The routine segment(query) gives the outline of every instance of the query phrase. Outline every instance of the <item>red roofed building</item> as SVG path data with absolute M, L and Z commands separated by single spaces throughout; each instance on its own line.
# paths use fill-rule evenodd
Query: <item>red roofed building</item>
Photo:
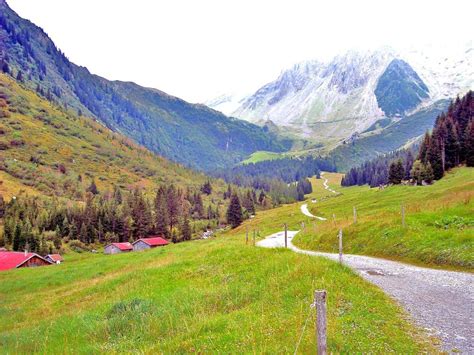
M 104 248 L 104 253 L 107 254 L 115 254 L 125 252 L 129 252 L 134 250 L 133 245 L 128 242 L 125 242 L 121 243 L 112 243 L 108 245 Z
M 54 264 L 59 264 L 64 261 L 63 260 L 62 256 L 59 254 L 47 254 L 49 255 L 45 256 L 45 259 Z
M 4 251 L 0 251 L 0 271 L 2 271 L 16 268 L 29 267 L 33 267 L 51 265 L 51 262 L 34 253 Z
M 170 243 L 162 237 L 158 236 L 153 236 L 151 237 L 145 238 L 141 238 L 134 242 L 133 245 L 133 249 L 134 251 L 138 251 L 167 245 Z

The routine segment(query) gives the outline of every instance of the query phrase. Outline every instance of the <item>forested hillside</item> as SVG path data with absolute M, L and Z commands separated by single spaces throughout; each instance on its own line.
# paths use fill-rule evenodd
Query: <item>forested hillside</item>
M 43 30 L 26 20 L 19 17 L 4 1 L 0 1 L 0 70 L 12 76 L 47 99 L 79 113 L 94 117 L 111 129 L 126 135 L 145 147 L 170 159 L 201 170 L 207 170 L 230 165 L 239 162 L 256 150 L 282 151 L 284 147 L 274 135 L 268 133 L 262 128 L 241 120 L 229 118 L 218 112 L 201 105 L 194 105 L 155 89 L 144 88 L 131 82 L 109 81 L 99 76 L 91 74 L 86 68 L 75 65 L 59 50 Z
M 398 151 L 379 157 L 360 166 L 351 168 L 341 182 L 342 186 L 347 186 L 368 184 L 372 187 L 389 183 L 397 184 L 404 180 L 412 180 L 418 184 L 431 182 L 442 178 L 445 172 L 459 165 L 464 164 L 468 166 L 474 166 L 474 105 L 473 94 L 470 90 L 462 99 L 458 98 L 449 105 L 448 109 L 437 117 L 432 133 L 426 132 L 419 149 Z

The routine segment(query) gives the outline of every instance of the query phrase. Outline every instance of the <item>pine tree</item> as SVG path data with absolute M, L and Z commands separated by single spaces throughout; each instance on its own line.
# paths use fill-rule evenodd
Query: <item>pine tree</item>
M 389 173 L 389 177 L 388 179 L 390 184 L 400 184 L 403 179 L 405 175 L 403 164 L 401 159 L 395 161 L 390 164 Z
M 471 119 L 468 124 L 465 131 L 464 136 L 464 150 L 466 158 L 466 165 L 470 167 L 474 167 L 474 119 Z
M 155 200 L 155 230 L 157 234 L 162 235 L 166 238 L 170 237 L 169 236 L 169 222 L 167 202 L 166 194 L 166 190 L 162 187 L 160 187 L 157 192 Z
M 234 193 L 231 197 L 230 205 L 229 206 L 227 212 L 227 222 L 234 228 L 240 225 L 243 221 L 243 214 L 242 209 L 238 195 Z
M 434 173 L 431 165 L 428 161 L 425 166 L 424 166 L 422 178 L 426 183 L 431 183 L 434 179 Z
M 204 194 L 209 195 L 212 193 L 212 186 L 209 180 L 201 187 L 201 190 Z
M 445 151 L 445 160 L 444 169 L 448 170 L 458 165 L 460 160 L 460 141 L 456 126 L 452 118 L 448 117 L 446 121 L 446 135 L 444 147 Z
M 90 185 L 87 189 L 87 191 L 93 194 L 94 195 L 98 195 L 99 193 L 98 189 L 94 180 L 93 179 Z
M 431 143 L 431 137 L 429 133 L 430 132 L 426 132 L 422 143 L 421 143 L 417 160 L 419 160 L 423 163 L 426 163 L 427 159 L 427 153 Z
M 426 166 L 428 162 L 429 162 L 433 171 L 434 180 L 438 180 L 442 178 L 444 174 L 443 165 L 441 146 L 440 140 L 434 134 L 427 152 L 427 161 Z
M 181 229 L 181 234 L 182 240 L 186 240 L 185 241 L 191 240 L 192 234 L 190 223 L 188 218 L 187 215 L 184 219 Z

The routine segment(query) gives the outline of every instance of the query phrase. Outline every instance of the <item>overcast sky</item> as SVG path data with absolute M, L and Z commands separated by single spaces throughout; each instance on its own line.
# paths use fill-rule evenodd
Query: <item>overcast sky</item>
M 402 46 L 430 43 L 441 44 L 451 42 L 463 44 L 472 39 L 472 16 L 474 8 L 472 0 L 444 1 L 400 0 L 396 1 L 364 0 L 333 1 L 301 0 L 282 1 L 276 0 L 171 0 L 167 1 L 135 0 L 7 0 L 11 7 L 21 16 L 42 27 L 74 63 L 88 67 L 91 72 L 112 79 L 133 81 L 145 86 L 154 87 L 192 102 L 200 102 L 223 93 L 250 91 L 275 78 L 283 68 L 305 59 L 325 59 L 349 49 L 362 49 L 388 45 L 398 48 Z

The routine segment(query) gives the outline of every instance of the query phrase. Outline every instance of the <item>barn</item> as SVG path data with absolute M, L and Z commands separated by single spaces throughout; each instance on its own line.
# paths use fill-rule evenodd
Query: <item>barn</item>
M 4 251 L 0 251 L 0 271 L 2 271 L 16 268 L 31 267 L 35 267 L 42 266 L 51 265 L 52 263 L 44 258 L 35 253 L 22 252 Z
M 63 262 L 63 259 L 61 255 L 59 254 L 49 254 L 44 257 L 44 258 L 50 262 L 54 264 L 59 264 Z
M 135 251 L 139 251 L 157 247 L 162 246 L 168 245 L 170 243 L 163 238 L 159 236 L 152 236 L 154 237 L 142 238 L 139 239 L 133 243 L 133 250 Z
M 112 243 L 108 245 L 104 248 L 104 253 L 107 254 L 116 254 L 124 252 L 129 252 L 134 250 L 134 249 L 131 243 L 127 242 L 122 242 L 124 243 Z

